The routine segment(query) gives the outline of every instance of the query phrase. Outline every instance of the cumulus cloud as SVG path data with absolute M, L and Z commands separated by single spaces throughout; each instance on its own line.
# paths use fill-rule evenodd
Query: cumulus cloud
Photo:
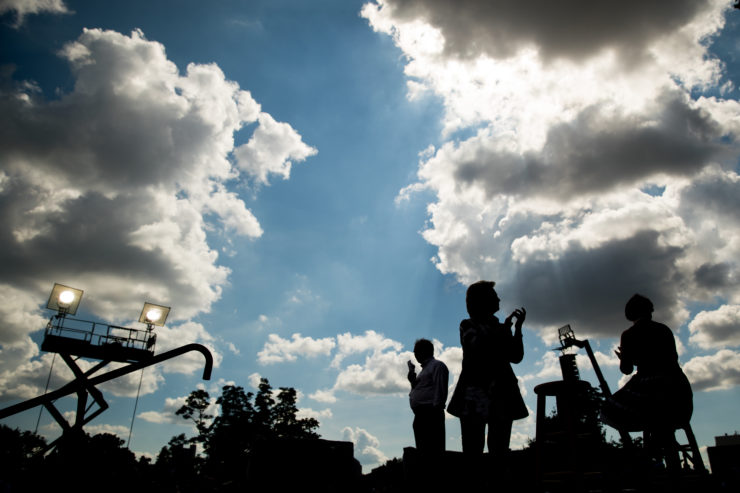
M 540 150 L 521 153 L 495 145 L 496 141 L 489 132 L 482 132 L 475 138 L 456 148 L 441 150 L 434 159 L 450 159 L 455 161 L 454 177 L 457 184 L 465 189 L 473 184 L 483 189 L 489 199 L 502 195 L 532 198 L 538 197 L 565 202 L 572 197 L 599 194 L 620 185 L 632 185 L 658 174 L 681 175 L 694 172 L 721 157 L 724 149 L 718 142 L 723 132 L 706 111 L 695 107 L 680 94 L 664 94 L 658 101 L 650 104 L 641 113 L 625 115 L 622 110 L 602 104 L 584 108 L 572 121 L 559 123 L 549 128 L 544 144 Z
M 25 16 L 29 14 L 50 13 L 60 14 L 69 12 L 69 11 L 63 0 L 0 0 L 0 14 L 14 11 L 17 17 L 16 26 L 20 26 L 23 22 Z
M 100 434 L 110 434 L 115 435 L 124 440 L 128 440 L 130 427 L 122 425 L 100 424 L 87 424 L 84 428 L 85 432 L 92 436 Z M 58 437 L 58 433 L 61 433 L 61 428 L 55 420 L 41 427 L 41 434 L 50 441 Z M 75 422 L 75 411 L 65 411 L 62 415 L 69 424 Z M 56 435 L 52 438 L 51 434 Z
M 85 431 L 91 435 L 104 434 L 111 434 L 115 435 L 124 440 L 127 440 L 129 435 L 129 427 L 122 425 L 98 424 L 93 425 L 89 425 L 85 426 Z
M 171 325 L 157 328 L 157 353 L 162 352 L 182 346 L 184 342 L 191 343 L 199 343 L 207 347 L 213 356 L 213 365 L 219 368 L 223 356 L 214 343 L 214 338 L 201 323 L 189 321 L 176 325 Z M 205 361 L 203 355 L 198 352 L 190 352 L 165 362 L 156 368 L 161 368 L 164 373 L 196 374 L 204 369 Z
M 377 5 L 370 4 L 365 7 L 365 16 L 389 15 L 397 22 L 408 23 L 422 20 L 438 29 L 444 41 L 444 51 L 452 56 L 469 57 L 486 55 L 498 58 L 509 58 L 524 49 L 535 49 L 546 59 L 557 57 L 576 59 L 588 58 L 606 50 L 614 51 L 623 56 L 644 56 L 650 44 L 689 25 L 700 12 L 719 2 L 686 0 L 677 1 L 663 0 L 648 3 L 635 1 L 622 2 L 617 10 L 609 5 L 580 0 L 569 0 L 557 2 L 518 2 L 514 0 L 485 1 L 481 0 L 462 0 L 452 4 L 443 0 L 378 0 Z
M 704 390 L 709 391 L 727 389 L 740 385 L 740 353 L 727 349 L 723 349 L 712 355 L 706 356 L 698 356 L 693 358 L 686 363 L 683 368 L 695 392 Z
M 406 377 L 408 370 L 405 363 L 413 357 L 413 353 L 409 351 L 401 353 L 390 351 L 381 353 L 373 353 L 367 356 L 363 364 L 352 364 L 341 370 L 336 380 L 334 389 L 365 395 L 408 393 L 409 389 L 408 381 Z
M 28 343 L 3 345 L 0 352 L 3 357 L 0 375 L 0 395 L 3 399 L 14 398 L 30 398 L 41 394 L 49 378 L 49 389 L 55 389 L 74 379 L 73 373 L 61 358 L 56 358 L 52 353 L 45 353 L 39 358 L 35 358 L 39 353 L 38 346 L 28 338 Z M 134 397 L 138 394 L 145 395 L 155 392 L 165 379 L 164 373 L 199 374 L 204 368 L 204 358 L 200 353 L 194 352 L 185 354 L 159 365 L 148 367 L 101 384 L 99 388 L 116 396 L 125 397 Z M 157 340 L 156 351 L 160 353 L 181 345 L 186 341 L 190 343 L 201 343 L 209 347 L 216 367 L 221 363 L 222 355 L 212 344 L 213 337 L 198 323 L 188 322 L 181 324 L 157 328 Z M 125 366 L 124 363 L 113 362 L 97 372 L 95 376 Z M 83 371 L 87 371 L 94 365 L 91 361 L 79 359 L 75 362 Z
M 331 388 L 319 389 L 307 396 L 314 401 L 324 403 L 333 403 L 337 401 L 336 392 L 341 391 L 365 396 L 390 394 L 405 395 L 409 390 L 407 375 L 407 360 L 415 361 L 413 351 L 403 350 L 403 344 L 372 330 L 368 330 L 358 336 L 349 332 L 340 334 L 335 338 L 314 339 L 294 334 L 291 340 L 284 339 L 275 334 L 271 334 L 262 351 L 258 352 L 258 361 L 265 364 L 294 361 L 300 356 L 310 357 L 334 355 L 330 366 L 339 371 L 334 384 Z M 446 347 L 439 341 L 435 339 L 433 343 L 435 347 L 435 357 L 447 365 L 452 377 L 450 389 L 459 375 L 462 365 L 462 351 L 460 347 Z M 365 355 L 360 363 L 345 364 L 345 359 L 351 355 Z M 258 382 L 259 374 L 254 374 L 249 377 L 251 381 Z
M 311 408 L 300 408 L 296 415 L 299 419 L 310 418 L 316 419 L 320 421 L 323 419 L 329 419 L 333 417 L 331 409 L 327 408 L 320 410 L 314 410 Z
M 378 439 L 366 430 L 358 427 L 353 428 L 349 427 L 345 427 L 342 431 L 342 436 L 343 440 L 352 442 L 355 448 L 354 453 L 355 458 L 364 466 L 369 466 L 385 463 L 388 459 L 379 449 L 380 443 Z
M 188 396 L 181 396 L 173 398 L 165 398 L 164 406 L 161 411 L 145 411 L 138 414 L 137 417 L 145 421 L 153 423 L 162 424 L 166 423 L 183 425 L 192 424 L 192 422 L 187 421 L 180 416 L 175 414 L 186 402 Z M 217 414 L 218 408 L 215 397 L 211 397 L 209 407 L 204 411 L 214 417 Z
M 731 346 L 733 347 L 740 346 L 740 305 L 722 305 L 718 309 L 710 311 L 703 311 L 697 314 L 689 324 L 689 330 L 691 334 L 689 339 L 690 343 L 705 349 L 726 347 Z
M 736 260 L 740 254 L 737 213 L 740 182 L 737 172 L 738 100 L 715 95 L 728 78 L 723 63 L 708 51 L 712 36 L 722 30 L 729 3 L 718 0 L 620 4 L 614 19 L 612 5 L 577 0 L 545 3 L 463 1 L 453 5 L 442 1 L 382 0 L 364 5 L 363 15 L 376 31 L 390 35 L 405 56 L 410 99 L 433 93 L 444 105 L 442 144 L 421 152 L 416 181 L 400 191 L 398 199 L 412 199 L 418 190 L 434 193 L 423 238 L 438 250 L 432 260 L 439 270 L 466 284 L 479 279 L 495 279 L 504 310 L 523 305 L 529 310 L 527 325 L 547 340 L 554 328 L 569 322 L 584 337 L 616 337 L 627 327 L 622 312 L 625 301 L 637 291 L 651 298 L 656 306 L 655 318 L 676 329 L 689 320 L 688 303 L 720 298 L 739 303 Z
M 208 312 L 227 282 L 229 270 L 218 263 L 218 254 L 209 244 L 208 235 L 258 237 L 264 232 L 256 218 L 233 188 L 240 183 L 264 184 L 271 176 L 289 177 L 290 165 L 315 153 L 288 124 L 274 121 L 253 98 L 213 64 L 189 64 L 183 73 L 168 59 L 164 47 L 137 30 L 128 36 L 112 31 L 86 28 L 77 40 L 67 43 L 58 54 L 70 65 L 75 88 L 52 101 L 44 100 L 34 82 L 3 81 L 0 91 L 0 149 L 0 239 L 3 243 L 0 260 L 4 266 L 0 290 L 18 304 L 0 338 L 3 370 L 29 377 L 37 370 L 17 363 L 37 352 L 27 335 L 44 327 L 38 308 L 46 299 L 51 283 L 57 281 L 85 289 L 84 309 L 112 323 L 123 323 L 140 310 L 143 299 L 171 305 L 170 326 L 157 331 L 160 351 L 191 341 L 209 345 L 218 364 L 222 356 L 204 326 L 187 321 L 199 313 Z M 170 362 L 163 370 L 190 373 L 202 366 L 202 357 L 192 355 Z M 251 154 L 238 156 L 233 135 L 246 125 L 256 126 L 248 144 Z M 161 378 L 160 369 L 149 371 L 147 391 L 154 389 Z
M 353 345 L 354 352 L 360 352 L 360 348 L 364 347 L 363 352 L 369 353 L 361 364 L 350 364 L 340 370 L 331 393 L 325 396 L 322 392 L 321 397 L 326 398 L 338 390 L 363 395 L 395 394 L 402 395 L 407 394 L 409 390 L 407 375 L 408 370 L 407 361 L 416 361 L 412 351 L 402 350 L 402 346 L 399 342 L 388 339 L 369 330 L 357 340 L 365 342 L 375 341 L 375 343 Z M 440 341 L 434 340 L 435 350 L 435 357 L 448 365 L 452 379 L 451 385 L 455 381 L 461 369 L 462 363 L 462 350 L 458 347 L 444 348 Z M 349 334 L 345 334 L 347 341 L 356 339 Z
M 257 355 L 258 362 L 262 364 L 268 364 L 289 361 L 296 361 L 298 356 L 311 357 L 315 357 L 319 355 L 328 355 L 336 344 L 333 338 L 314 339 L 310 337 L 304 337 L 297 333 L 294 333 L 290 340 L 283 338 L 276 334 L 270 334 L 263 348 Z
M 27 399 L 35 397 L 43 393 L 48 379 L 49 383 L 49 390 L 54 390 L 73 380 L 75 376 L 66 364 L 61 359 L 50 353 L 45 353 L 36 358 L 38 354 L 38 347 L 33 343 L 33 351 L 27 354 L 25 360 L 16 352 L 3 350 L 3 354 L 10 354 L 9 360 L 2 360 L 3 368 L 0 372 L 0 399 Z M 116 379 L 100 384 L 99 388 L 104 392 L 104 399 L 107 392 L 120 397 L 135 397 L 139 392 L 143 395 L 153 393 L 164 380 L 161 370 L 157 368 L 144 369 L 143 375 L 140 371 L 125 375 Z M 79 359 L 75 362 L 83 372 L 89 370 L 95 364 L 89 360 Z M 123 366 L 125 364 L 113 362 L 97 372 L 96 376 Z M 17 359 L 17 366 L 11 367 L 7 365 Z
M 320 389 L 313 393 L 308 396 L 309 398 L 318 402 L 327 403 L 333 403 L 337 401 L 337 399 L 334 394 L 333 391 L 324 389 L 325 390 Z
M 235 150 L 235 154 L 239 167 L 254 177 L 261 183 L 267 184 L 269 174 L 275 174 L 287 179 L 290 175 L 291 168 L 293 162 L 300 162 L 317 153 L 315 149 L 303 143 L 299 134 L 288 124 L 275 121 L 269 114 L 261 113 L 258 118 L 260 124 L 249 141 Z
M 248 377 L 248 381 L 251 387 L 258 390 L 262 377 L 259 373 L 256 372 L 251 374 Z
M 337 336 L 337 353 L 332 362 L 332 366 L 339 367 L 344 358 L 352 354 L 360 354 L 368 351 L 381 352 L 387 349 L 393 349 L 398 350 L 402 347 L 400 343 L 384 336 L 372 330 L 368 330 L 363 335 L 354 335 L 348 332 Z

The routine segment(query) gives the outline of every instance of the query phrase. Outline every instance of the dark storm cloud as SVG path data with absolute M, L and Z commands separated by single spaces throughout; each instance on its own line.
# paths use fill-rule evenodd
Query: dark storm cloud
M 701 287 L 709 289 L 720 289 L 729 287 L 733 285 L 733 267 L 728 263 L 725 262 L 721 263 L 705 263 L 695 270 L 694 275 L 694 281 Z
M 701 110 L 690 108 L 682 99 L 665 97 L 658 106 L 654 114 L 634 116 L 626 115 L 605 115 L 602 107 L 589 107 L 571 122 L 562 123 L 551 128 L 541 151 L 518 154 L 496 151 L 480 147 L 472 157 L 458 164 L 455 174 L 456 182 L 466 184 L 476 183 L 482 185 L 490 197 L 500 194 L 559 196 L 605 191 L 619 185 L 630 184 L 659 173 L 677 176 L 694 174 L 710 162 L 721 157 L 725 147 L 719 143 L 722 133 L 710 116 Z
M 178 277 L 172 265 L 167 263 L 156 250 L 147 252 L 131 246 L 128 235 L 148 220 L 156 220 L 145 200 L 147 196 L 136 196 L 107 198 L 95 192 L 65 201 L 63 209 L 45 217 L 43 223 L 35 226 L 44 232 L 24 241 L 19 242 L 10 228 L 0 228 L 0 241 L 5 245 L 15 247 L 0 249 L 0 262 L 5 266 L 3 280 L 14 285 L 28 285 L 30 281 L 46 277 L 51 281 L 68 272 L 105 274 L 125 272 L 129 276 L 143 280 L 170 279 L 174 281 Z M 27 211 L 20 196 L 33 194 L 32 188 L 9 188 L 0 197 L 0 221 L 8 226 L 22 224 Z
M 21 160 L 32 163 L 35 169 L 73 182 L 78 186 L 108 189 L 112 186 L 117 190 L 156 185 L 174 188 L 176 181 L 184 181 L 192 175 L 199 162 L 186 156 L 197 156 L 210 146 L 207 140 L 213 137 L 208 124 L 195 112 L 184 113 L 173 92 L 168 99 L 155 94 L 135 94 L 119 91 L 115 92 L 102 81 L 98 87 L 88 87 L 87 92 L 70 94 L 57 101 L 48 102 L 36 100 L 33 93 L 27 95 L 29 99 L 21 99 L 15 91 L 3 94 L 0 103 L 0 146 L 4 151 L 4 161 Z
M 624 316 L 624 306 L 629 297 L 638 292 L 650 298 L 656 307 L 656 318 L 670 325 L 674 324 L 678 297 L 686 280 L 675 264 L 684 251 L 678 248 L 659 245 L 659 234 L 653 231 L 643 231 L 628 239 L 612 241 L 592 250 L 574 245 L 557 260 L 531 260 L 521 265 L 514 273 L 515 281 L 509 286 L 502 286 L 502 290 L 513 303 L 527 307 L 527 319 L 552 331 L 565 324 L 570 324 L 578 334 L 602 337 L 617 337 L 629 324 Z
M 649 43 L 685 25 L 709 5 L 709 0 L 632 0 L 617 2 L 585 0 L 493 0 L 460 0 L 453 2 L 446 0 L 385 0 L 384 4 L 390 7 L 395 18 L 405 21 L 422 19 L 441 30 L 446 42 L 445 49 L 448 53 L 466 57 L 485 54 L 498 58 L 510 57 L 523 47 L 535 46 L 545 60 L 552 57 L 574 59 L 586 58 L 606 49 L 614 49 L 625 60 L 643 55 Z
M 707 216 L 711 217 L 723 230 L 740 226 L 740 216 L 738 212 L 740 208 L 740 178 L 736 173 L 726 174 L 715 172 L 710 172 L 700 176 L 682 191 L 680 212 L 682 216 L 695 218 L 701 221 Z

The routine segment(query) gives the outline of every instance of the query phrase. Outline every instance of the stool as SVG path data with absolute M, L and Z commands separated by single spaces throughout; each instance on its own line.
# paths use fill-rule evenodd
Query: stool
M 542 484 L 545 475 L 543 457 L 544 449 L 546 440 L 556 435 L 565 437 L 564 456 L 567 467 L 565 471 L 558 471 L 558 475 L 569 475 L 573 477 L 579 490 L 583 480 L 583 465 L 579 460 L 577 431 L 579 419 L 579 414 L 574 405 L 577 396 L 582 395 L 591 389 L 591 385 L 587 382 L 582 380 L 563 380 L 544 383 L 535 386 L 534 390 L 537 395 L 536 434 L 536 472 L 538 484 Z M 564 430 L 549 432 L 545 430 L 546 408 L 546 400 L 548 396 L 556 398 L 559 418 L 564 425 Z
M 671 443 L 662 444 L 671 454 L 675 454 L 673 459 L 674 463 L 678 458 L 678 463 L 672 465 L 674 468 L 679 467 L 684 470 L 689 469 L 689 464 L 695 472 L 702 473 L 707 472 L 703 462 L 695 436 L 689 422 L 676 427 L 671 436 Z M 675 432 L 682 429 L 688 442 L 684 444 L 679 443 L 675 438 Z M 651 430 L 643 430 L 643 439 L 646 444 Z M 666 461 L 666 466 L 671 466 L 669 457 L 663 457 Z
M 688 443 L 683 445 L 679 444 L 679 451 L 683 457 L 682 466 L 685 468 L 687 461 L 690 461 L 695 471 L 700 472 L 707 472 L 701 456 L 697 442 L 689 422 L 679 428 L 685 432 Z

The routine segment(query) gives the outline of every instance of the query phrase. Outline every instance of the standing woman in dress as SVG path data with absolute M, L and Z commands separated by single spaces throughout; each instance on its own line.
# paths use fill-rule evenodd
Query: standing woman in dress
M 527 417 L 528 412 L 521 395 L 516 377 L 510 363 L 519 363 L 523 357 L 522 326 L 527 313 L 523 307 L 513 311 L 502 324 L 494 315 L 499 309 L 500 300 L 494 289 L 495 282 L 479 281 L 469 286 L 466 295 L 467 310 L 470 317 L 462 321 L 459 328 L 463 355 L 462 370 L 447 411 L 460 419 L 461 425 L 463 453 L 477 455 L 483 454 L 485 428 L 488 424 L 488 452 L 497 455 L 508 453 L 513 421 Z M 515 318 L 515 329 L 512 335 L 512 323 Z

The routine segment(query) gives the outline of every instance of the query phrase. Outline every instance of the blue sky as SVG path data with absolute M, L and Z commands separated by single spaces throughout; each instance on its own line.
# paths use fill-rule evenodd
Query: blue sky
M 211 347 L 217 362 L 212 381 L 201 382 L 199 358 L 184 358 L 145 372 L 130 448 L 154 455 L 172 435 L 194 431 L 173 414 L 190 391 L 202 384 L 215 396 L 225 382 L 251 388 L 258 377 L 299 390 L 302 413 L 319 418 L 323 438 L 355 441 L 355 454 L 367 470 L 413 444 L 404 365 L 417 337 L 430 338 L 456 378 L 461 358 L 457 328 L 464 311 L 465 286 L 476 279 L 495 279 L 502 302 L 501 317 L 522 304 L 528 309 L 524 360 L 516 369 L 529 408 L 535 409 L 533 386 L 560 377 L 553 348 L 558 327 L 566 323 L 592 342 L 612 390 L 621 382 L 613 352 L 625 323 L 623 303 L 636 291 L 654 299 L 657 318 L 675 329 L 682 363 L 695 389 L 694 429 L 701 445 L 713 445 L 713 436 L 737 430 L 740 375 L 740 301 L 738 193 L 738 14 L 727 1 L 626 3 L 603 12 L 574 0 L 534 10 L 517 2 L 425 1 L 96 2 L 0 0 L 0 177 L 1 293 L 14 304 L 0 307 L 0 404 L 9 404 L 42 393 L 53 357 L 38 350 L 47 315 L 42 309 L 54 281 L 85 289 L 81 317 L 133 325 L 144 300 L 173 306 L 168 325 L 159 331 L 158 350 L 198 341 Z M 139 375 L 106 386 L 111 408 L 89 425 L 90 431 L 111 431 L 127 438 Z M 521 446 L 535 432 L 533 416 L 514 425 L 513 446 Z M 5 421 L 32 430 L 38 415 L 36 409 Z M 459 425 L 447 420 L 448 449 L 460 450 Z M 45 413 L 38 431 L 51 438 L 60 433 Z M 586 360 L 579 360 L 583 377 L 597 383 Z M 56 363 L 52 382 L 63 383 L 63 366 Z

